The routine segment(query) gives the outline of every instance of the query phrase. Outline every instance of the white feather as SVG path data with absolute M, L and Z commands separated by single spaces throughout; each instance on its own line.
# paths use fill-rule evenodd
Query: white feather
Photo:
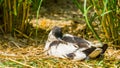
M 85 59 L 87 57 L 86 54 L 79 50 L 78 49 L 75 53 L 74 51 L 75 57 L 72 59 L 76 61 Z
M 61 43 L 59 45 L 55 45 L 50 47 L 50 50 L 49 48 L 45 48 L 48 49 L 47 53 L 52 56 L 63 58 L 65 58 L 66 54 L 68 54 L 74 52 L 77 48 L 74 47 L 73 44 L 69 43 L 66 44 L 68 45 Z M 48 47 L 50 46 L 48 45 L 47 45 Z

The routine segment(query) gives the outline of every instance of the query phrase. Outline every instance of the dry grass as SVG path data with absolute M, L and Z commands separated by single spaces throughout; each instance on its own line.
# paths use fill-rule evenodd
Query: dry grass
M 109 46 L 109 47 L 106 52 L 104 58 L 93 59 L 81 61 L 74 61 L 66 59 L 62 59 L 54 57 L 51 57 L 44 55 L 43 48 L 44 48 L 44 44 L 41 44 L 35 45 L 35 42 L 28 41 L 30 42 L 27 44 L 23 42 L 19 41 L 20 39 L 15 40 L 17 39 L 12 38 L 12 40 L 8 39 L 10 40 L 8 40 L 5 38 L 1 39 L 0 44 L 0 66 L 3 67 L 20 68 L 104 68 L 108 67 L 117 68 L 120 66 L 120 52 L 119 48 L 117 47 L 118 49 L 116 49 L 116 47 Z M 26 40 L 25 38 L 24 40 Z

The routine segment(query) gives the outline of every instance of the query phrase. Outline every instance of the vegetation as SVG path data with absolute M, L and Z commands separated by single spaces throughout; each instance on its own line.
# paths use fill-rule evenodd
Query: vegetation
M 119 48 L 120 42 L 120 7 L 120 1 L 118 0 L 72 0 L 72 1 L 77 7 L 80 11 L 81 12 L 83 17 L 82 20 L 84 20 L 91 31 L 86 31 L 89 32 L 87 33 L 92 32 L 98 41 L 102 43 L 103 42 L 109 43 L 114 46 L 111 46 L 110 47 L 104 57 L 105 58 L 100 58 L 92 60 L 78 61 L 77 62 L 66 59 L 63 59 L 45 56 L 43 50 L 43 44 L 47 37 L 47 35 L 45 35 L 49 32 L 47 30 L 39 29 L 39 16 L 41 9 L 42 4 L 47 5 L 46 0 L 0 0 L 0 50 L 0 67 L 3 68 L 8 67 L 21 68 L 25 67 L 32 68 L 50 68 L 48 67 L 55 68 L 74 68 L 72 67 L 81 68 L 90 68 L 95 67 L 95 68 L 99 67 L 100 68 L 104 68 L 111 67 L 116 68 L 120 67 L 120 61 L 116 59 L 116 57 L 120 59 L 120 52 Z M 35 24 L 37 25 L 34 29 L 32 25 L 30 24 L 31 16 L 34 15 L 36 16 L 34 18 L 36 19 Z M 34 36 L 37 38 L 39 36 L 41 36 L 39 40 L 41 41 L 39 42 L 43 42 L 42 44 L 40 43 L 40 46 L 36 46 L 36 40 L 34 43 L 34 39 L 31 37 Z M 6 38 L 6 36 L 4 36 L 8 34 L 12 35 L 12 39 L 11 37 Z M 42 26 L 46 25 L 46 21 L 42 21 Z M 56 0 L 51 0 L 48 2 L 54 2 L 52 1 L 59 2 Z M 22 44 L 20 46 L 19 42 L 20 44 L 19 39 L 20 41 L 22 40 Z M 117 48 L 113 47 L 116 45 L 118 45 Z M 60 0 L 64 2 L 66 0 Z M 97 24 L 97 26 L 94 26 L 94 24 Z M 47 6 L 48 8 L 52 6 Z M 21 37 L 19 38 L 15 39 L 17 38 L 15 37 Z M 15 38 L 13 41 L 13 37 Z M 23 41 L 23 37 L 25 37 L 24 39 Z M 97 29 L 97 30 L 95 29 L 96 27 Z M 83 34 L 86 35 L 88 34 Z M 26 40 L 27 37 L 27 42 Z M 23 44 L 24 43 L 25 41 L 25 44 Z
M 84 0 L 84 1 L 83 5 L 82 2 L 78 2 L 77 0 L 73 0 L 73 1 L 81 11 L 88 26 L 98 40 L 101 42 L 101 40 L 96 31 L 95 32 L 93 25 L 92 27 L 92 23 L 97 23 L 99 24 L 97 25 L 102 27 L 102 32 L 106 33 L 105 34 L 105 41 L 110 42 L 111 42 L 117 45 L 120 44 L 120 35 L 119 37 L 120 26 L 119 19 L 120 21 L 119 15 L 120 11 L 119 7 L 120 5 L 119 0 L 109 1 L 111 0 L 94 0 L 96 1 L 92 0 L 88 1 Z M 29 35 L 30 31 L 27 30 L 29 30 L 28 27 L 30 25 L 26 24 L 29 22 L 28 19 L 28 18 L 30 14 L 30 10 L 32 7 L 34 11 L 37 11 L 37 17 L 36 17 L 38 20 L 39 10 L 40 12 L 40 7 L 42 3 L 42 0 L 38 1 L 39 0 L 24 0 L 26 1 L 20 0 L 15 0 L 11 1 L 1 0 L 0 4 L 1 8 L 2 11 L 2 9 L 4 10 L 0 13 L 4 15 L 1 15 L 1 19 L 3 19 L 0 21 L 3 21 L 1 25 L 2 30 L 3 34 L 6 33 L 10 32 L 11 33 L 15 35 L 17 30 L 18 33 L 19 31 L 23 33 L 28 32 L 27 34 Z M 94 13 L 90 16 L 87 14 L 89 13 L 91 12 Z
M 28 18 L 30 7 L 30 5 L 31 1 L 29 0 L 30 1 L 26 0 L 25 1 L 21 0 L 14 0 L 12 1 L 8 0 L 10 1 L 5 0 L 1 2 L 3 2 L 3 5 L 1 6 L 5 7 L 3 9 L 3 15 L 4 13 L 3 18 L 3 26 L 4 24 L 3 28 L 4 26 L 4 31 L 5 33 L 10 32 L 10 33 L 14 32 L 14 29 L 18 29 L 22 31 L 20 32 L 24 32 L 26 29 L 25 21 L 28 22 L 26 21 Z
M 82 12 L 86 22 L 88 26 L 99 41 L 101 41 L 100 37 L 98 35 L 94 29 L 94 26 L 93 28 L 92 23 L 95 23 L 96 18 L 98 21 L 96 21 L 97 23 L 100 22 L 98 26 L 102 26 L 102 32 L 106 33 L 105 34 L 105 38 L 107 42 L 112 42 L 117 45 L 120 44 L 120 35 L 119 37 L 120 26 L 119 22 L 120 18 L 119 19 L 120 7 L 119 9 L 120 4 L 118 0 L 111 1 L 109 0 L 90 0 L 88 1 L 89 3 L 88 7 L 87 4 L 88 4 L 86 0 L 84 0 L 84 6 L 82 6 L 83 4 L 79 2 L 77 1 L 79 0 L 73 0 L 73 1 L 81 11 Z M 93 14 L 91 15 L 93 16 L 88 16 L 88 12 L 92 9 Z

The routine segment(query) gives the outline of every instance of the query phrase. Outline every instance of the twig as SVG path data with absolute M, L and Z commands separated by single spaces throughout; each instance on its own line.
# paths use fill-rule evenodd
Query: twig
M 17 61 L 10 58 L 7 59 L 18 64 L 22 65 L 26 67 L 32 68 L 36 68 L 35 67 L 22 63 Z
M 0 25 L 0 30 L 1 30 L 4 35 L 5 33 L 3 29 L 2 29 L 4 26 L 5 25 Z
M 34 40 L 28 36 L 25 34 L 24 34 L 20 31 L 16 29 L 14 29 L 15 31 L 22 35 L 26 38 L 32 40 Z
M 89 68 L 94 68 L 90 66 L 82 62 L 81 61 L 82 64 Z
M 18 48 L 21 49 L 20 46 L 16 45 L 18 44 L 13 41 L 9 41 L 12 43 Z

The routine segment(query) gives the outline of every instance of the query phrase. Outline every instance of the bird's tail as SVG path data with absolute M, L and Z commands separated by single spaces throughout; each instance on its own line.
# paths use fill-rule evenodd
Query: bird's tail
M 108 45 L 107 44 L 103 44 L 103 46 L 99 48 L 103 49 L 102 50 L 102 52 L 95 58 L 99 58 L 100 56 L 104 56 L 103 55 L 107 49 L 108 47 Z
M 108 45 L 107 44 L 103 44 L 103 46 L 99 48 L 103 49 L 102 50 L 101 54 L 105 54 L 104 53 L 108 47 Z
M 101 47 L 97 47 L 91 46 L 93 47 L 89 48 L 88 49 L 83 51 L 89 58 L 98 58 L 103 55 L 106 50 L 108 47 L 108 45 L 107 44 L 103 44 L 103 46 Z

